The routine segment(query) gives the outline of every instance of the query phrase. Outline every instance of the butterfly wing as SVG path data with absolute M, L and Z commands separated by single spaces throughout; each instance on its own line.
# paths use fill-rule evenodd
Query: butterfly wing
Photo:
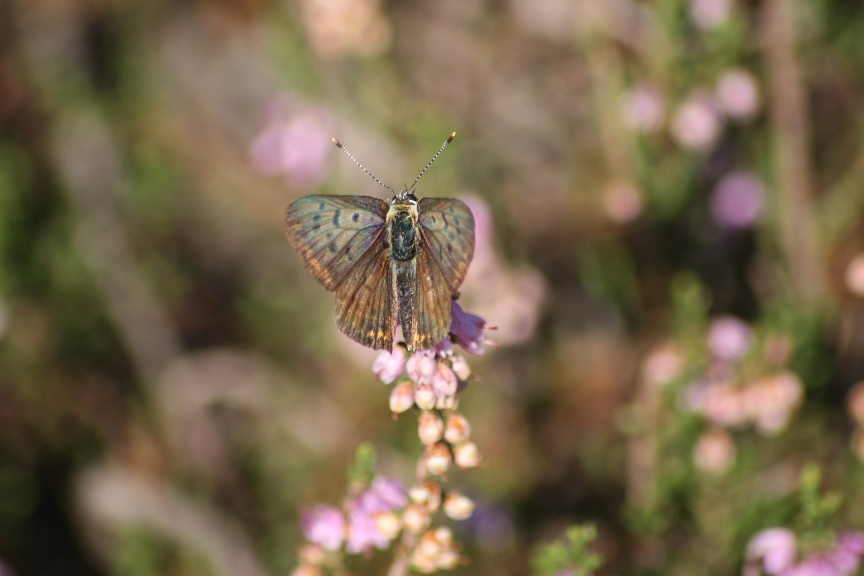
M 373 243 L 351 271 L 336 288 L 336 308 L 335 312 L 337 325 L 344 334 L 363 345 L 376 349 L 392 350 L 393 339 L 397 318 L 393 301 L 394 293 L 392 286 L 391 266 L 388 246 L 383 241 Z
M 349 275 L 354 267 L 382 235 L 389 204 L 378 198 L 363 196 L 327 196 L 313 195 L 298 199 L 288 207 L 285 218 L 287 235 L 290 243 L 317 280 L 329 291 L 334 291 Z
M 418 203 L 419 231 L 417 257 L 417 303 L 413 311 L 413 333 L 410 338 L 411 348 L 417 350 L 430 349 L 442 341 L 449 332 L 451 320 L 451 300 L 464 279 L 474 251 L 474 217 L 467 205 L 457 199 L 423 198 Z

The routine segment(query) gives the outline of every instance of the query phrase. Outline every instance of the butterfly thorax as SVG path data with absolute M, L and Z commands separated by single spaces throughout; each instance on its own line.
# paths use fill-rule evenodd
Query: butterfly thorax
M 392 202 L 387 217 L 389 239 L 392 259 L 399 261 L 410 261 L 416 256 L 417 236 L 417 220 L 418 216 L 415 198 L 410 194 L 406 196 L 397 196 Z

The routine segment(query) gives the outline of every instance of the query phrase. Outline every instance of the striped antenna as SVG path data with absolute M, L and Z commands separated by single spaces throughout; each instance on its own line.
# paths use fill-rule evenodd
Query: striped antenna
M 438 151 L 420 173 L 412 184 L 407 190 L 408 192 L 412 191 L 414 187 L 420 179 L 432 164 L 438 157 L 452 140 L 456 137 L 456 132 L 452 132 L 451 134 Z
M 354 157 L 336 138 L 331 138 L 332 142 L 354 162 L 358 166 L 377 183 L 391 191 L 395 195 L 397 195 L 397 192 L 387 185 L 382 182 L 376 177 L 372 174 L 358 161 Z

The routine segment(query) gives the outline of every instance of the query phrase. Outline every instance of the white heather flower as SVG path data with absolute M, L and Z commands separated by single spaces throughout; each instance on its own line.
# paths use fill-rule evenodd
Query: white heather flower
M 409 496 L 412 502 L 416 504 L 421 504 L 425 506 L 428 511 L 433 512 L 437 510 L 441 503 L 441 488 L 436 482 L 428 482 L 421 485 L 413 487 L 409 490 Z
M 458 414 L 452 413 L 448 415 L 444 436 L 445 440 L 453 445 L 462 443 L 468 440 L 470 435 L 470 425 L 466 418 Z
M 464 520 L 468 518 L 472 515 L 475 508 L 475 503 L 469 498 L 456 491 L 449 491 L 444 501 L 443 508 L 446 515 L 455 520 Z
M 438 415 L 428 411 L 424 411 L 419 418 L 418 433 L 422 443 L 427 446 L 432 445 L 439 441 L 443 437 L 444 431 L 444 424 L 442 420 Z
M 477 447 L 473 442 L 465 442 L 454 447 L 453 450 L 454 458 L 457 466 L 464 469 L 478 466 L 481 460 L 481 456 Z
M 403 512 L 403 525 L 406 531 L 416 534 L 421 532 L 429 526 L 431 520 L 429 511 L 424 506 L 417 504 L 412 504 L 405 508 Z
M 393 540 L 402 528 L 402 522 L 399 516 L 394 512 L 388 511 L 374 515 L 373 519 L 378 530 L 387 540 Z
M 433 375 L 432 380 L 432 384 L 439 396 L 452 396 L 457 393 L 458 380 L 453 370 L 443 361 L 439 361 L 437 365 L 437 369 Z
M 415 393 L 413 384 L 409 382 L 403 382 L 393 388 L 389 400 L 390 410 L 395 414 L 400 414 L 410 409 L 414 404 L 414 397 Z
M 448 470 L 452 460 L 451 454 L 447 445 L 442 443 L 438 443 L 426 448 L 423 457 L 426 469 L 430 474 L 437 475 L 442 475 Z
M 414 394 L 414 400 L 418 407 L 423 410 L 430 410 L 436 407 L 437 395 L 431 384 L 421 384 L 416 387 Z

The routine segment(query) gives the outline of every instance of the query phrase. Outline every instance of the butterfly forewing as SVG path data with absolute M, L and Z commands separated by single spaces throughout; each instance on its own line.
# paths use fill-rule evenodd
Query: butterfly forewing
M 456 292 L 464 279 L 473 256 L 474 246 L 474 220 L 473 215 L 465 203 L 456 199 L 434 198 L 421 198 L 418 204 L 420 231 L 420 242 L 419 251 L 428 251 L 432 258 L 439 267 L 442 274 L 442 278 L 450 289 L 452 295 Z
M 286 215 L 286 230 L 289 241 L 317 280 L 329 291 L 333 291 L 352 273 L 352 269 L 382 234 L 388 209 L 387 203 L 378 198 L 363 196 L 322 196 L 314 195 L 298 199 L 288 207 Z
M 392 285 L 391 264 L 388 249 L 384 241 L 372 245 L 351 271 L 336 288 L 336 307 L 335 312 L 337 325 L 342 332 L 357 342 L 374 349 L 391 350 L 397 317 Z

